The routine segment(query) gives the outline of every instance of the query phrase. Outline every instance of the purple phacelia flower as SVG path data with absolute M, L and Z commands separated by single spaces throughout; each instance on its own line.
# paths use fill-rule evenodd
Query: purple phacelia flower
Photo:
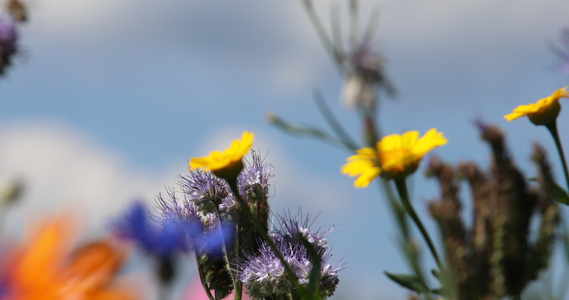
M 325 233 L 310 233 L 308 217 L 302 220 L 298 217 L 293 217 L 289 214 L 280 218 L 280 228 L 272 228 L 270 235 L 278 250 L 297 277 L 300 284 L 307 285 L 313 264 L 313 260 L 306 248 L 300 241 L 302 235 L 313 246 L 321 261 L 319 290 L 323 298 L 327 298 L 333 294 L 339 281 L 338 273 L 344 266 L 334 267 L 328 262 L 331 255 L 326 248 Z M 244 259 L 237 264 L 236 271 L 240 280 L 244 283 L 248 293 L 253 299 L 276 298 L 287 296 L 295 285 L 286 274 L 284 266 L 267 243 L 262 242 L 257 253 L 247 253 Z
M 234 196 L 229 186 L 226 181 L 217 177 L 212 173 L 208 171 L 193 170 L 187 175 L 181 175 L 180 178 L 179 185 L 186 196 L 187 200 L 193 202 L 197 208 L 198 212 L 201 213 L 203 218 L 207 219 L 211 218 L 211 215 L 218 215 L 222 217 L 231 212 L 229 211 L 235 204 Z
M 269 190 L 269 185 L 268 181 L 270 177 L 275 176 L 272 174 L 273 166 L 263 163 L 263 162 L 259 154 L 252 150 L 252 162 L 238 175 L 237 183 L 240 196 L 249 203 L 257 203 L 267 201 Z
M 293 216 L 290 212 L 286 213 L 282 216 L 277 216 L 277 220 L 278 224 L 273 224 L 273 228 L 270 233 L 272 238 L 284 242 L 301 245 L 300 238 L 301 236 L 314 246 L 318 253 L 325 252 L 327 244 L 326 237 L 334 228 L 331 228 L 324 232 L 317 231 L 311 233 L 310 228 L 312 224 L 311 218 L 308 214 L 303 218 L 301 210 L 297 215 Z

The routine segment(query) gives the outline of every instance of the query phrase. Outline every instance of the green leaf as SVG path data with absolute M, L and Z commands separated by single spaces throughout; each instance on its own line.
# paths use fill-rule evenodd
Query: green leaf
M 555 183 L 552 184 L 553 191 L 552 191 L 554 198 L 557 202 L 567 205 L 569 205 L 569 196 L 565 190 L 561 187 Z
M 550 191 L 555 201 L 565 205 L 569 205 L 569 196 L 567 192 L 560 186 L 551 180 L 550 182 L 547 182 L 547 187 L 551 189 Z M 529 178 L 529 182 L 530 181 L 538 182 L 539 181 L 535 178 Z
M 430 293 L 430 289 L 421 281 L 419 277 L 415 275 L 399 274 L 395 274 L 384 271 L 384 272 L 389 278 L 405 288 L 412 290 L 419 293 Z

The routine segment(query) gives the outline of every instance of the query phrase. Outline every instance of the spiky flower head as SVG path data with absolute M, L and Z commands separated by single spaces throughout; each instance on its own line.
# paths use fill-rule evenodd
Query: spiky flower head
M 534 125 L 549 125 L 555 121 L 561 109 L 559 102 L 560 98 L 569 98 L 569 92 L 565 90 L 568 88 L 564 87 L 557 90 L 551 95 L 545 98 L 540 99 L 537 103 L 525 105 L 521 105 L 515 108 L 512 113 L 504 116 L 505 120 L 512 121 L 523 116 L 527 116 Z
M 236 180 L 237 177 L 243 168 L 242 157 L 251 149 L 253 142 L 254 134 L 244 130 L 241 140 L 234 140 L 229 148 L 224 150 L 223 152 L 217 151 L 211 152 L 208 156 L 202 157 L 195 157 L 191 159 L 189 164 L 190 170 L 199 169 L 206 171 L 212 171 L 217 176 L 230 181 Z
M 267 200 L 269 191 L 269 185 L 268 181 L 270 177 L 275 176 L 272 174 L 273 166 L 263 163 L 263 162 L 259 154 L 252 150 L 252 161 L 242 172 L 237 179 L 237 183 L 240 196 L 248 202 L 251 203 L 256 203 Z
M 328 262 L 331 255 L 326 250 L 325 234 L 311 233 L 309 229 L 303 226 L 308 224 L 308 219 L 302 220 L 291 218 L 290 214 L 280 218 L 280 229 L 273 228 L 270 235 L 277 248 L 298 278 L 301 285 L 307 285 L 309 281 L 309 276 L 312 269 L 314 258 L 310 256 L 309 251 L 300 241 L 300 236 L 304 236 L 314 248 L 321 261 L 320 280 L 319 289 L 322 297 L 327 298 L 333 294 L 339 281 L 338 273 L 344 266 L 334 267 Z M 245 285 L 248 294 L 255 299 L 263 299 L 268 298 L 277 299 L 288 295 L 295 285 L 286 274 L 284 266 L 275 253 L 266 243 L 262 242 L 257 253 L 247 253 L 244 258 L 237 266 L 237 273 L 239 278 Z
M 218 215 L 223 216 L 229 213 L 229 211 L 235 204 L 234 196 L 227 182 L 216 176 L 212 172 L 199 170 L 192 170 L 189 174 L 180 176 L 179 185 L 185 195 L 187 200 L 194 203 L 194 204 L 204 220 Z
M 348 158 L 348 162 L 342 167 L 342 173 L 352 177 L 358 176 L 354 183 L 355 188 L 367 187 L 372 180 L 379 176 L 389 179 L 401 179 L 411 174 L 417 169 L 420 162 L 425 155 L 435 148 L 444 145 L 448 142 L 442 133 L 433 128 L 428 131 L 424 136 L 419 138 L 419 131 L 410 131 L 406 132 L 402 135 L 394 134 L 384 137 L 376 144 L 376 148 L 367 147 L 357 150 L 356 154 Z

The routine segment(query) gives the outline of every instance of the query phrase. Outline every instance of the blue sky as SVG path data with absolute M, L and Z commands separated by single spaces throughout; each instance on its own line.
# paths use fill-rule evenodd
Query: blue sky
M 291 122 L 327 127 L 312 100 L 312 90 L 320 89 L 339 120 L 357 137 L 359 126 L 356 114 L 339 103 L 341 80 L 312 29 L 299 1 L 239 1 L 29 0 L 31 21 L 20 30 L 22 54 L 0 84 L 0 174 L 4 179 L 16 175 L 28 180 L 27 198 L 7 217 L 6 232 L 20 232 L 23 223 L 61 207 L 79 210 L 93 236 L 103 231 L 108 220 L 136 196 L 149 200 L 167 185 L 173 185 L 191 157 L 206 155 L 210 150 L 224 148 L 244 130 L 256 132 L 255 146 L 275 168 L 273 211 L 303 207 L 304 212 L 320 213 L 316 226 L 337 228 L 329 237 L 335 258 L 347 263 L 338 291 L 337 299 L 356 294 L 357 299 L 400 298 L 406 293 L 383 276 L 383 270 L 403 272 L 406 268 L 396 248 L 393 226 L 380 193 L 375 189 L 355 190 L 351 179 L 338 173 L 348 153 L 311 140 L 291 137 L 268 125 L 263 116 L 272 110 Z M 447 161 L 474 160 L 487 165 L 488 149 L 480 142 L 472 123 L 476 118 L 499 125 L 507 131 L 512 153 L 529 177 L 534 171 L 529 159 L 532 142 L 539 141 L 547 148 L 552 162 L 556 162 L 556 154 L 546 131 L 522 120 L 509 124 L 501 117 L 518 105 L 536 101 L 569 83 L 566 76 L 552 71 L 556 61 L 546 44 L 558 39 L 561 28 L 568 26 L 569 3 L 563 0 L 539 1 L 521 0 L 461 2 L 449 0 L 417 1 L 362 1 L 362 17 L 366 19 L 371 7 L 378 4 L 381 14 L 374 46 L 386 59 L 387 72 L 399 92 L 396 99 L 382 99 L 379 116 L 384 133 L 400 133 L 409 129 L 424 132 L 433 126 L 444 132 L 450 143 L 434 152 Z M 436 184 L 422 177 L 422 167 L 413 180 L 416 208 L 426 219 L 425 204 L 436 196 Z M 346 10 L 344 1 L 320 1 L 316 9 L 327 21 L 331 2 Z M 558 124 L 566 141 L 568 118 L 562 113 Z

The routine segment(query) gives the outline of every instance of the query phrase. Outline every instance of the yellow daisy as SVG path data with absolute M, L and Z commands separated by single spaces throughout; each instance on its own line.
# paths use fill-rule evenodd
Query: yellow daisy
M 211 171 L 218 176 L 222 178 L 228 179 L 228 177 L 236 177 L 243 168 L 242 157 L 251 149 L 253 142 L 254 134 L 246 131 L 244 131 L 241 140 L 235 140 L 232 142 L 230 147 L 222 152 L 216 151 L 211 152 L 208 156 L 202 157 L 195 157 L 191 159 L 189 164 L 190 170 L 199 169 L 206 171 Z
M 569 98 L 569 92 L 566 91 L 567 87 L 564 87 L 555 91 L 551 96 L 540 99 L 536 104 L 521 105 L 515 108 L 512 113 L 504 116 L 505 120 L 512 121 L 523 116 L 528 116 L 531 122 L 537 125 L 546 125 L 554 122 L 560 111 L 561 107 L 558 101 L 562 98 Z
M 377 143 L 375 148 L 368 147 L 357 150 L 356 154 L 348 158 L 346 163 L 342 168 L 342 173 L 353 177 L 358 176 L 354 183 L 355 187 L 360 188 L 367 187 L 372 180 L 379 176 L 390 179 L 401 179 L 414 172 L 417 168 L 422 158 L 429 152 L 436 147 L 444 145 L 448 142 L 442 133 L 433 128 L 428 131 L 423 137 L 419 138 L 419 131 L 411 131 L 407 132 L 402 135 L 395 134 L 387 136 Z

